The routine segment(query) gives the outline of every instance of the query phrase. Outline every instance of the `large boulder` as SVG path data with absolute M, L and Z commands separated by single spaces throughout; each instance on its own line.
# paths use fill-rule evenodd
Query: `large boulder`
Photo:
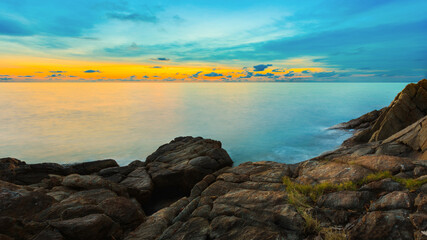
M 184 191 L 188 191 L 205 176 L 227 166 L 231 166 L 233 162 L 225 150 L 221 146 L 221 142 L 208 139 L 188 137 L 179 137 L 168 143 L 158 148 L 154 153 L 147 157 L 146 161 L 148 172 L 151 176 L 156 188 L 178 187 Z
M 416 84 L 408 84 L 396 97 L 390 105 L 377 119 L 371 127 L 361 132 L 356 136 L 356 140 L 360 142 L 370 142 L 383 140 L 389 137 L 427 115 L 427 79 L 423 79 Z

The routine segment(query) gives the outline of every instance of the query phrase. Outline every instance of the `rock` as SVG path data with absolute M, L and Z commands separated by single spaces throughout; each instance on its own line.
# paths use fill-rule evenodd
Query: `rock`
M 103 169 L 108 168 L 115 167 L 119 167 L 119 166 L 115 160 L 111 159 L 108 159 L 104 160 L 100 160 L 88 162 L 78 163 L 67 165 L 66 166 L 70 168 L 72 173 L 80 174 L 81 175 L 85 175 L 94 173 L 98 172 Z
M 144 167 L 138 167 L 133 171 L 127 175 L 127 176 L 124 180 L 119 183 L 127 188 L 128 193 L 129 192 L 130 196 L 134 197 L 140 201 L 141 202 L 145 202 L 150 199 L 154 186 L 153 181 L 152 181 L 150 176 L 147 172 Z
M 382 210 L 403 209 L 411 209 L 413 205 L 413 200 L 407 192 L 398 191 L 394 191 L 383 196 L 372 204 L 371 205 L 369 210 L 372 211 Z
M 72 194 L 67 198 L 60 202 L 63 203 L 71 203 L 90 204 L 98 204 L 104 200 L 108 198 L 115 197 L 117 196 L 117 194 L 107 189 L 91 189 L 93 190 L 88 190 L 80 191 Z
M 167 230 L 157 239 L 162 240 L 174 240 L 186 239 L 203 240 L 207 240 L 210 230 L 209 221 L 203 218 L 197 217 L 196 218 L 192 218 L 187 221 L 184 223 L 179 227 L 173 231 L 167 231 Z
M 223 240 L 230 239 L 264 239 L 268 240 L 281 239 L 287 239 L 286 233 L 278 231 L 269 225 L 269 227 L 261 226 L 252 226 L 247 224 L 245 220 L 234 216 L 218 216 L 212 220 L 211 224 L 211 228 L 210 239 L 219 239 Z
M 318 199 L 317 204 L 319 207 L 323 207 L 333 209 L 341 209 L 348 210 L 346 209 L 357 210 L 363 210 L 366 205 L 373 199 L 373 195 L 369 192 L 365 191 L 342 191 L 338 192 L 335 192 L 323 195 Z
M 72 174 L 65 177 L 62 182 L 62 185 L 67 187 L 81 189 L 97 189 L 102 188 L 109 189 L 115 192 L 119 195 L 124 196 L 128 196 L 127 189 L 124 187 L 120 185 L 110 181 L 106 180 L 99 176 L 93 175 L 84 175 Z
M 118 183 L 124 179 L 130 172 L 134 170 L 135 169 L 129 166 L 125 166 L 123 167 L 112 167 L 103 169 L 98 172 L 98 175 L 101 176 L 106 179 L 113 182 Z
M 49 224 L 60 231 L 62 235 L 68 239 L 74 240 L 89 239 L 97 240 L 112 239 L 120 238 L 121 233 L 118 231 L 117 226 L 114 226 L 114 222 L 107 216 L 102 214 L 92 214 L 87 216 L 68 220 L 58 221 L 53 221 Z
M 82 217 L 92 214 L 100 214 L 104 213 L 104 209 L 96 205 L 90 204 L 87 205 L 83 205 L 73 206 L 65 209 L 61 214 L 61 220 L 65 220 Z
M 188 137 L 179 137 L 169 143 L 162 146 L 152 154 L 146 160 L 148 172 L 151 176 L 156 188 L 178 187 L 185 191 L 189 192 L 193 186 L 205 176 L 218 170 L 224 167 L 232 165 L 232 161 L 225 150 L 221 148 L 221 142 L 208 139 Z
M 10 184 L 0 184 L 0 217 L 5 216 L 24 219 L 31 218 L 37 213 L 52 205 L 56 201 L 51 197 L 44 194 L 45 193 L 29 191 L 16 185 Z
M 359 135 L 357 140 L 360 142 L 384 140 L 389 137 L 415 122 L 421 118 L 427 115 L 427 108 L 425 103 L 427 102 L 427 89 L 426 84 L 427 80 L 424 79 L 416 84 L 408 84 L 403 91 L 399 93 L 390 105 L 378 118 L 373 125 L 373 126 L 365 130 Z
M 46 228 L 48 229 L 45 229 L 35 236 L 32 240 L 63 240 L 65 239 L 59 231 L 54 229 Z
M 413 161 L 407 158 L 396 157 L 394 156 L 381 155 L 379 156 L 362 156 L 354 159 L 350 163 L 358 165 L 370 169 L 374 171 L 389 171 L 393 174 L 400 173 L 398 172 L 404 171 L 413 170 L 415 166 L 413 163 Z
M 390 211 L 376 211 L 365 213 L 367 214 L 362 217 L 358 219 L 353 228 L 348 231 L 349 239 L 368 239 L 401 240 L 413 240 L 413 228 L 411 223 L 409 219 L 409 214 L 404 210 L 392 210 Z
M 348 181 L 358 181 L 362 179 L 367 175 L 373 172 L 372 171 L 359 165 L 342 163 L 333 161 L 308 161 L 301 164 L 298 176 L 297 181 L 306 184 L 327 182 L 336 183 L 340 183 Z
M 127 228 L 133 229 L 141 224 L 145 220 L 145 215 L 142 209 L 137 205 L 130 200 L 126 198 L 122 197 L 115 197 L 106 199 L 99 204 L 99 208 L 104 209 L 106 215 L 107 215 L 115 221 L 119 223 L 123 226 L 123 224 Z
M 424 213 L 420 212 L 416 212 L 416 213 L 410 215 L 410 219 L 415 228 L 419 230 L 423 231 L 427 230 L 427 215 L 424 211 Z
M 403 185 L 397 182 L 396 182 L 389 178 L 388 178 L 377 181 L 371 182 L 361 187 L 360 190 L 369 191 L 379 191 L 379 192 L 383 191 L 388 192 L 399 191 L 404 189 Z
M 400 144 L 410 148 L 413 151 L 412 156 L 421 160 L 427 160 L 427 115 L 418 121 L 409 126 L 393 135 L 383 141 L 383 144 L 389 144 L 391 143 Z
M 44 229 L 48 225 L 45 223 L 39 223 L 32 221 L 24 221 L 20 219 L 9 217 L 0 217 L 0 235 L 6 236 L 12 239 L 23 240 L 30 239 Z
M 365 114 L 358 118 L 350 120 L 350 121 L 343 123 L 338 124 L 330 128 L 333 129 L 356 129 L 356 130 L 360 129 L 364 129 L 371 126 L 378 118 L 379 116 L 387 110 L 387 108 L 384 108 L 380 110 L 375 110 L 371 112 Z
M 415 205 L 417 207 L 418 211 L 427 212 L 427 194 L 421 193 L 415 198 L 414 206 Z

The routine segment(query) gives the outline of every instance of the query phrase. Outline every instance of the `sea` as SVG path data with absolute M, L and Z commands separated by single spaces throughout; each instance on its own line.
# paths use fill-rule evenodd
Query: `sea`
M 388 105 L 407 83 L 161 83 L 139 82 L 53 83 L 9 83 L 0 83 L 0 158 L 9 156 L 31 163 L 49 162 L 70 163 L 104 159 L 114 159 L 122 166 L 134 160 L 143 160 L 160 146 L 179 136 L 198 136 L 219 140 L 236 165 L 248 161 L 274 161 L 284 163 L 296 163 L 313 157 L 336 148 L 347 138 L 351 136 L 351 131 L 331 130 L 331 126 L 360 116 L 375 109 L 380 109 Z

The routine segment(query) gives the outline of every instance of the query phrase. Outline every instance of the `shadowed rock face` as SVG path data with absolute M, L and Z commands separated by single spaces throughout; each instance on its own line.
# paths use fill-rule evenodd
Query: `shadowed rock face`
M 225 150 L 221 148 L 221 142 L 208 139 L 188 137 L 179 137 L 169 143 L 162 146 L 149 156 L 146 161 L 148 172 L 151 176 L 156 187 L 160 188 L 175 187 L 188 191 L 206 175 L 227 166 L 231 166 L 233 162 Z

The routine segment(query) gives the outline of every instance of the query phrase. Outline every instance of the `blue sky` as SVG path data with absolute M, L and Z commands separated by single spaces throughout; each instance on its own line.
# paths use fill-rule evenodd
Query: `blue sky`
M 0 5 L 0 66 L 0 81 L 43 81 L 62 80 L 97 81 L 119 80 L 216 81 L 417 81 L 427 76 L 427 14 L 427 1 L 414 0 L 346 1 L 188 1 L 181 0 L 167 1 L 144 1 L 126 0 L 114 1 L 92 0 L 57 1 L 49 0 L 1 0 Z M 51 71 L 65 71 L 60 74 L 52 74 Z M 30 62 L 41 63 L 36 66 Z

